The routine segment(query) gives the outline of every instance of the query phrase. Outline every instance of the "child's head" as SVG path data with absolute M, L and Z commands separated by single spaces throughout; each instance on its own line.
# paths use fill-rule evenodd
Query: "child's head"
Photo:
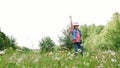
M 75 29 L 79 29 L 79 25 L 75 25 L 74 28 Z
M 74 24 L 74 29 L 79 29 L 79 23 L 78 22 L 74 22 L 73 26 Z

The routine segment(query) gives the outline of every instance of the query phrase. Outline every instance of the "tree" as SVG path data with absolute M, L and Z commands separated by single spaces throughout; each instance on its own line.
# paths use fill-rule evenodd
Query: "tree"
M 108 50 L 108 49 L 112 50 L 116 50 L 120 49 L 120 41 L 119 43 L 120 37 L 120 29 L 119 31 L 120 27 L 120 14 L 117 12 L 115 12 L 112 17 L 111 19 L 105 27 L 103 26 L 101 26 L 97 27 L 97 30 L 99 30 L 95 33 L 96 34 L 88 38 L 88 40 L 86 40 L 86 44 L 87 43 L 86 45 L 90 45 L 91 46 L 95 48 L 95 47 L 100 48 L 103 50 Z
M 94 24 L 90 25 L 89 25 L 87 29 L 87 35 L 88 37 L 92 35 L 95 35 L 95 31 L 96 25 Z
M 0 50 L 3 50 L 8 48 L 11 47 L 14 49 L 16 49 L 16 43 L 17 45 L 16 40 L 15 38 L 11 36 L 12 37 L 5 36 L 7 35 L 2 32 L 0 32 Z
M 86 24 L 83 25 L 82 26 L 81 24 L 80 29 L 82 33 L 82 38 L 85 39 L 88 37 L 88 33 L 87 35 L 88 31 L 87 26 Z
M 68 25 L 65 30 L 64 28 L 62 34 L 63 32 L 63 36 L 60 36 L 59 39 L 60 44 L 61 42 L 61 47 L 66 49 L 71 50 L 73 49 L 73 45 L 69 36 L 70 28 Z
M 95 32 L 97 33 L 95 34 L 100 34 L 104 27 L 104 25 L 100 25 L 96 26 Z
M 104 37 L 103 40 L 104 41 L 106 42 L 104 45 L 105 48 L 110 49 L 120 49 L 120 41 L 119 43 L 120 39 L 120 14 L 117 12 L 115 12 L 112 17 L 111 20 L 106 27 L 104 31 L 103 36 Z
M 4 50 L 5 48 L 9 47 L 9 40 L 7 36 L 2 32 L 0 32 L 0 50 Z
M 55 48 L 53 48 L 55 45 L 54 41 L 48 36 L 46 37 L 44 37 L 39 43 L 40 49 L 41 47 L 42 52 L 45 51 L 46 52 L 51 51 Z
M 10 45 L 10 47 L 12 47 L 15 51 L 17 47 L 15 46 L 17 45 L 16 40 L 13 36 L 9 37 Z

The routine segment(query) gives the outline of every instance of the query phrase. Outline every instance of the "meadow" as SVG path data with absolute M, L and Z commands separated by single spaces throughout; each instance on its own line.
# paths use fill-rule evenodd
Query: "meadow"
M 32 50 L 28 52 L 25 52 L 21 50 L 18 50 L 18 49 L 15 51 L 11 49 L 7 49 L 5 54 L 0 56 L 0 68 L 120 68 L 120 51 L 115 52 L 115 51 L 108 50 L 104 51 L 90 51 L 92 52 L 88 51 L 89 52 L 85 51 L 84 53 L 84 56 L 82 57 L 79 53 L 78 57 L 75 57 L 73 51 L 64 51 L 66 50 L 48 52 L 44 53 L 40 53 L 40 51 L 38 50 Z
M 52 39 L 48 36 L 49 37 L 45 37 L 39 41 L 39 45 L 40 49 L 38 50 L 29 49 L 24 47 L 22 48 L 18 47 L 17 44 L 16 39 L 13 37 L 8 37 L 5 33 L 1 32 L 0 33 L 0 51 L 4 49 L 5 53 L 6 54 L 0 55 L 0 68 L 120 68 L 120 14 L 117 12 L 115 12 L 111 18 L 107 25 L 99 25 L 97 26 L 94 24 L 88 26 L 86 25 L 81 25 L 80 30 L 82 31 L 82 35 L 83 39 L 82 40 L 84 48 L 84 56 L 81 56 L 80 51 L 79 54 L 76 58 L 74 55 L 74 48 L 73 43 L 72 43 L 70 38 L 69 37 L 69 26 L 64 29 L 62 33 L 64 35 L 59 37 L 59 42 L 61 43 L 63 43 L 58 46 L 56 46 L 56 45 Z

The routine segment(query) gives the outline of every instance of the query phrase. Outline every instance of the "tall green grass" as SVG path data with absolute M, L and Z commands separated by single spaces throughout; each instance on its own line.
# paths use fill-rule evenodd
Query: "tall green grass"
M 0 57 L 0 68 L 120 68 L 120 51 L 115 51 L 117 52 L 109 50 L 105 51 L 102 51 L 98 50 L 100 51 L 89 52 L 85 52 L 83 58 L 79 53 L 78 57 L 75 57 L 73 51 L 72 52 L 62 51 L 58 51 L 46 53 L 41 53 L 38 51 L 31 51 L 26 53 L 21 51 L 12 51 L 11 49 L 7 51 L 6 50 L 6 54 L 1 56 Z

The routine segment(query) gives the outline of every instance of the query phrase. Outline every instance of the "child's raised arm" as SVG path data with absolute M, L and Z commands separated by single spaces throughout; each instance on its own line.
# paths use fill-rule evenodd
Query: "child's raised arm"
M 70 31 L 73 31 L 74 28 L 72 20 L 72 16 L 69 16 L 70 20 L 70 22 L 71 26 Z
M 70 25 L 71 23 L 70 30 L 69 37 L 71 37 L 72 33 L 74 29 L 74 28 L 72 20 L 72 16 L 69 16 L 70 20 Z

